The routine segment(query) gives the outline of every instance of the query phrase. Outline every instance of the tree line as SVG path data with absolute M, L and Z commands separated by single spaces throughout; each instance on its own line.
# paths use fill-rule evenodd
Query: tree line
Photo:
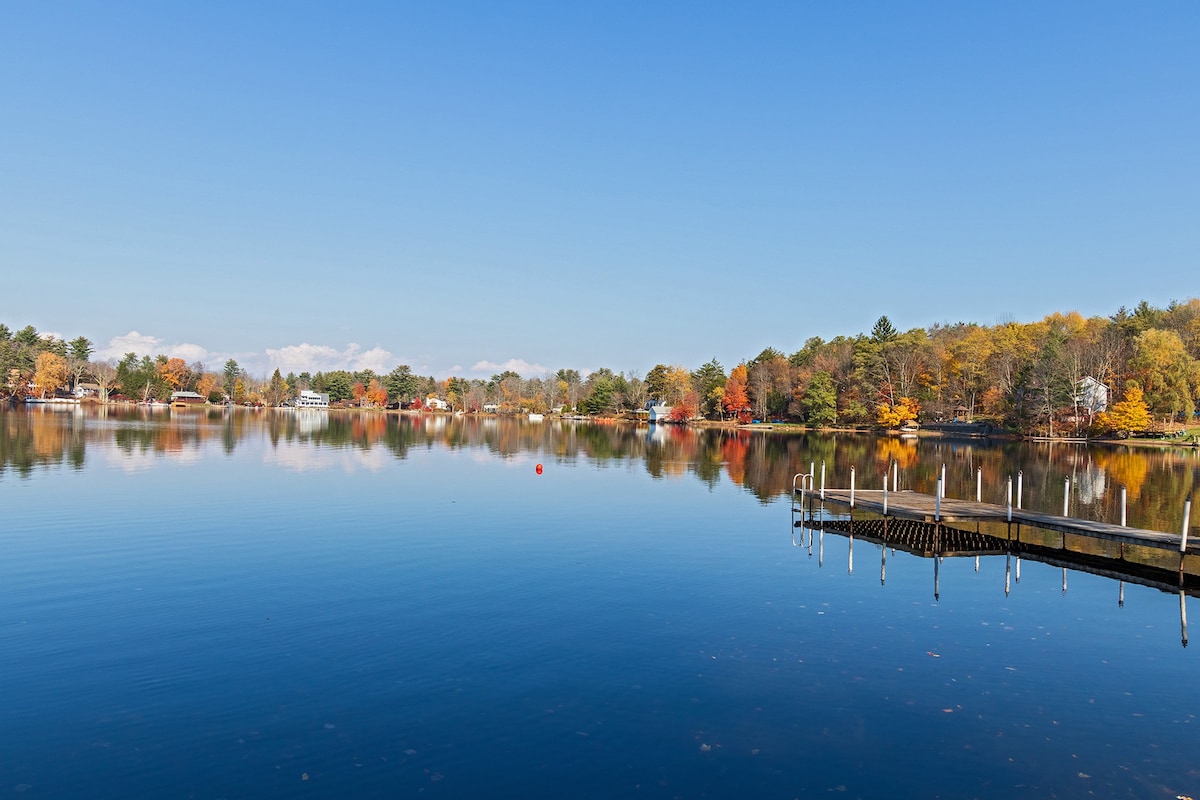
M 585 375 L 569 367 L 536 377 L 505 371 L 484 379 L 422 377 L 403 364 L 386 373 L 340 370 L 252 376 L 231 358 L 218 371 L 177 358 L 127 355 L 118 360 L 93 359 L 94 344 L 83 335 L 69 341 L 40 335 L 31 325 L 14 332 L 0 323 L 0 394 L 10 397 L 69 390 L 86 381 L 102 396 L 116 395 L 137 400 L 166 399 L 173 391 L 194 391 L 212 401 L 277 405 L 305 388 L 329 394 L 331 401 L 363 406 L 422 405 L 437 397 L 455 411 L 548 412 L 611 415 L 636 412 L 651 402 L 669 406 L 674 420 L 784 420 L 815 426 L 884 426 L 967 419 L 1019 431 L 1089 432 L 1142 430 L 1155 422 L 1191 422 L 1200 392 L 1200 300 L 1194 298 L 1159 308 L 1143 301 L 1131 310 L 1122 307 L 1110 316 L 1084 317 L 1075 312 L 1052 314 L 1035 323 L 1009 321 L 990 326 L 964 322 L 900 331 L 883 315 L 869 333 L 825 339 L 813 336 L 791 355 L 771 347 L 727 370 L 715 359 L 695 368 L 659 363 L 645 374 L 601 368 Z M 1081 399 L 1081 387 L 1088 378 L 1107 389 L 1109 402 L 1103 413 Z

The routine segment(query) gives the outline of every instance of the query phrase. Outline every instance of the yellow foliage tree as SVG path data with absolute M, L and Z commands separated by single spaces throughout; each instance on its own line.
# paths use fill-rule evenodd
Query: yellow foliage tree
M 51 352 L 44 352 L 39 354 L 36 360 L 34 376 L 34 382 L 38 387 L 43 399 L 48 392 L 52 394 L 60 388 L 66 385 L 70 374 L 69 366 L 65 358 Z
M 877 409 L 877 423 L 886 428 L 898 428 L 907 422 L 916 420 L 920 405 L 913 398 L 900 397 L 895 405 L 881 403 Z
M 1130 381 L 1126 389 L 1124 400 L 1113 404 L 1112 408 L 1107 412 L 1101 415 L 1099 420 L 1102 425 L 1113 431 L 1120 433 L 1126 433 L 1144 430 L 1150 425 L 1151 419 L 1149 409 L 1144 399 L 1144 393 L 1140 386 L 1134 381 Z

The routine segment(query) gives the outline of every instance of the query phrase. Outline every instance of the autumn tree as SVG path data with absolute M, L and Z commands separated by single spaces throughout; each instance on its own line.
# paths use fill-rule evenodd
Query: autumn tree
M 365 397 L 366 399 L 367 390 L 363 383 L 359 381 L 355 381 L 352 387 L 352 395 L 356 403 L 361 407 L 364 403 Z
M 901 397 L 895 405 L 880 403 L 877 408 L 877 423 L 886 428 L 898 428 L 908 422 L 916 421 L 919 410 L 919 405 L 914 399 L 907 397 Z
M 734 418 L 741 419 L 749 413 L 750 403 L 746 389 L 748 367 L 743 363 L 733 369 L 725 384 L 722 400 L 722 406 L 726 414 Z
M 367 388 L 366 395 L 367 401 L 372 405 L 378 407 L 386 406 L 388 401 L 388 393 L 378 378 L 372 378 Z M 447 390 L 447 396 L 456 394 L 451 390 Z
M 58 389 L 67 385 L 70 374 L 66 358 L 53 352 L 44 352 L 37 356 L 33 380 L 43 398 L 49 393 L 53 395 Z
M 172 390 L 179 391 L 185 389 L 191 380 L 191 371 L 184 360 L 178 357 L 169 359 L 158 365 L 159 373 L 165 383 L 169 385 Z
M 1150 425 L 1151 418 L 1149 409 L 1144 399 L 1143 391 L 1136 381 L 1130 381 L 1127 385 L 1124 399 L 1116 403 L 1106 412 L 1099 415 L 1098 420 L 1101 425 L 1116 433 L 1126 435 L 1132 432 L 1144 430 Z
M 205 397 L 211 402 L 215 402 L 213 396 L 220 385 L 220 377 L 210 372 L 201 372 L 196 382 L 196 389 L 197 393 Z M 218 396 L 217 401 L 221 400 Z

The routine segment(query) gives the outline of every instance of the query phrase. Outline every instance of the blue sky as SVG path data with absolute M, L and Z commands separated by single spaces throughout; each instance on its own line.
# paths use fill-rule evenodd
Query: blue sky
M 1200 294 L 1200 3 L 351 3 L 111 3 L 6 3 L 0 13 L 0 321 L 66 336 L 87 335 L 105 352 L 159 351 L 218 366 L 231 356 L 253 370 L 410 365 L 421 374 L 485 376 L 510 364 L 527 377 L 563 367 L 645 371 L 658 362 L 695 367 L 715 356 L 728 368 L 770 346 L 792 353 L 809 337 L 864 333 L 884 313 L 901 329 L 960 321 L 1035 320 L 1060 309 L 1105 315 L 1143 299 L 1160 306 Z

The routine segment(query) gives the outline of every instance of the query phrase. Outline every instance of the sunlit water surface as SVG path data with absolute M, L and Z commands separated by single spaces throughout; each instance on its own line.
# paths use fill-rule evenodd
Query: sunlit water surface
M 263 414 L 150 416 L 10 411 L 0 414 L 5 461 L 0 476 L 0 791 L 31 798 L 496 797 L 1165 797 L 1200 792 L 1200 668 L 1195 647 L 1182 648 L 1178 597 L 1132 585 L 1118 608 L 1116 583 L 1079 572 L 1063 592 L 1061 570 L 1031 562 L 1006 597 L 1003 558 L 944 560 L 935 601 L 931 560 L 894 553 L 880 582 L 881 549 L 857 541 L 851 574 L 847 539 L 826 535 L 823 558 L 795 545 L 788 498 L 751 488 L 755 442 L 733 439 L 693 453 L 661 432 L 629 429 L 620 447 L 599 447 L 591 431 L 503 422 L 459 436 L 419 419 L 267 422 Z M 792 473 L 807 454 L 793 449 L 776 471 Z

